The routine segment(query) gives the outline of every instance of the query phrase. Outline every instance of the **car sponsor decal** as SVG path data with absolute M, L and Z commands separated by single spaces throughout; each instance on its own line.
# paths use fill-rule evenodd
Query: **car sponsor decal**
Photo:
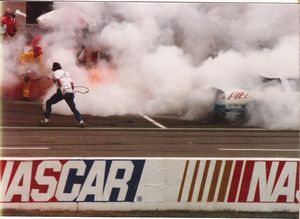
M 245 91 L 234 91 L 236 92 L 231 92 L 231 93 L 228 97 L 227 99 L 229 100 L 232 99 L 244 99 L 248 98 L 249 93 Z
M 177 200 L 179 202 L 214 202 L 249 203 L 299 203 L 300 194 L 299 189 L 299 184 L 300 162 L 294 161 L 279 161 L 223 160 L 189 160 L 186 161 Z
M 16 161 L 6 161 L 2 160 L 0 163 L 0 176 L 1 202 L 58 202 L 133 202 L 139 185 L 144 166 L 145 160 L 54 160 Z

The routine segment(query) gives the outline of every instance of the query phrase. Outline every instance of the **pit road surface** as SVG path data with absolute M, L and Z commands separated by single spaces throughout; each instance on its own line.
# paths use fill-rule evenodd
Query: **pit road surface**
M 51 118 L 51 123 L 46 126 L 41 126 L 38 121 L 43 117 L 42 104 L 38 102 L 29 102 L 2 100 L 2 125 L 1 129 L 2 139 L 1 151 L 3 157 L 207 157 L 248 158 L 294 158 L 298 159 L 300 154 L 298 130 L 269 130 L 252 127 L 236 127 L 231 124 L 213 124 L 206 121 L 187 121 L 171 116 L 163 116 L 149 117 L 145 115 L 132 115 L 101 117 L 84 115 L 87 127 L 83 129 L 79 127 L 73 116 L 58 115 L 54 114 Z

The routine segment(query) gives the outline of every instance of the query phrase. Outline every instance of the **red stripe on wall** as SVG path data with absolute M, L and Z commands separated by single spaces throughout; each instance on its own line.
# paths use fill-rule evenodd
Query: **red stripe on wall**
M 216 165 L 215 166 L 213 175 L 211 184 L 208 197 L 207 201 L 209 202 L 213 202 L 216 190 L 216 188 L 219 176 L 221 166 L 222 162 L 222 161 L 218 160 L 220 161 L 216 161 Z
M 246 202 L 247 200 L 250 185 L 253 173 L 253 172 L 255 161 L 246 161 L 244 173 L 242 177 L 241 188 L 239 196 L 239 202 Z
M 225 196 L 227 191 L 229 179 L 232 167 L 233 161 L 226 161 L 223 174 L 221 183 L 220 188 L 219 194 L 217 200 L 219 202 L 224 202 L 225 200 Z
M 184 171 L 181 183 L 179 194 L 178 199 L 177 201 L 180 202 L 182 197 L 182 194 L 183 190 L 186 177 L 189 164 L 189 163 L 188 159 L 186 162 Z
M 195 166 L 192 180 L 190 189 L 188 198 L 188 202 L 191 202 L 194 190 L 195 184 L 197 178 L 199 166 L 200 161 L 196 161 L 196 165 Z
M 242 168 L 244 161 L 236 161 L 234 168 L 234 170 L 233 177 L 231 182 L 229 194 L 228 198 L 228 202 L 235 202 L 237 194 L 236 195 L 238 188 L 241 175 Z
M 0 161 L 0 175 L 1 179 L 2 179 L 6 165 L 7 161 Z
M 296 182 L 296 195 L 298 191 L 299 195 L 298 200 L 297 198 L 297 194 L 295 197 L 295 203 L 299 203 L 300 201 L 300 162 L 297 162 L 297 167 Z
M 207 160 L 206 163 L 203 176 L 199 192 L 197 201 L 200 202 L 202 201 L 203 194 L 204 190 L 207 177 L 208 173 L 208 171 L 210 164 L 210 160 Z

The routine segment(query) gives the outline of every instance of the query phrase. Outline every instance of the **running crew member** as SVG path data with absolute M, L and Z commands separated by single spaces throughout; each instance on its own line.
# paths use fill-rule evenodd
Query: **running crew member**
M 49 98 L 46 102 L 46 109 L 45 114 L 44 112 L 45 118 L 39 122 L 41 122 L 41 124 L 45 124 L 49 123 L 49 119 L 51 114 L 52 106 L 54 104 L 55 104 L 64 99 L 69 106 L 74 115 L 76 119 L 79 123 L 80 127 L 84 127 L 84 123 L 82 119 L 81 115 L 77 109 L 76 108 L 74 101 L 74 87 L 73 82 L 68 72 L 64 71 L 59 63 L 55 62 L 54 61 L 52 69 L 54 78 L 53 79 L 57 86 L 57 92 Z

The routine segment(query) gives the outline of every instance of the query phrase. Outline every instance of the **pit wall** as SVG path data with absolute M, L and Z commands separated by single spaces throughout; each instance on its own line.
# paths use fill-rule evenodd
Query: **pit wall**
M 86 158 L 40 158 L 33 160 L 31 158 L 13 159 L 2 158 L 0 169 L 1 208 L 52 210 L 114 210 L 122 211 L 137 210 L 209 210 L 264 211 L 280 211 L 299 212 L 299 202 L 300 198 L 299 185 L 300 160 L 283 160 L 219 159 L 182 159 L 178 158 L 162 159 Z

